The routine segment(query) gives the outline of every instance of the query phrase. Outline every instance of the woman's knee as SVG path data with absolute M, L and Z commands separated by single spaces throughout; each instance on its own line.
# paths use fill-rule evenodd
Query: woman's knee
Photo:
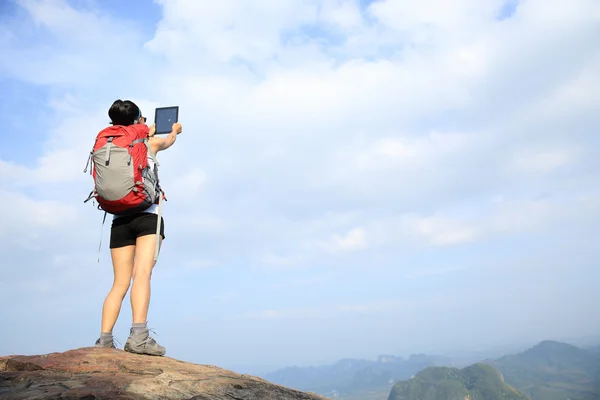
M 137 280 L 150 280 L 152 273 L 153 266 L 145 265 L 134 265 L 133 273 L 132 277 L 134 282 Z
M 117 294 L 121 295 L 124 297 L 129 289 L 130 285 L 130 282 L 114 282 L 113 284 L 112 291 Z

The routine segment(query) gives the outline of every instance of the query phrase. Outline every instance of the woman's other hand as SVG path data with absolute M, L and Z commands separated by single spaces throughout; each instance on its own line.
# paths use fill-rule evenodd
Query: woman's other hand
M 182 127 L 181 123 L 177 122 L 172 125 L 172 132 L 176 132 L 174 133 L 179 134 L 182 132 Z

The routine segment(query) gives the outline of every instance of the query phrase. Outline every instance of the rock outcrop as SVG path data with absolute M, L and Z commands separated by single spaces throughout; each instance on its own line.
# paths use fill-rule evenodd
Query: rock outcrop
M 135 400 L 139 399 L 242 400 L 325 400 L 319 395 L 299 391 L 271 383 L 261 378 L 237 373 L 208 365 L 200 365 L 181 361 L 168 357 L 157 357 L 132 354 L 119 349 L 111 349 L 88 347 L 63 352 L 31 356 L 10 356 L 0 357 L 0 398 L 19 400 L 66 399 L 122 399 Z

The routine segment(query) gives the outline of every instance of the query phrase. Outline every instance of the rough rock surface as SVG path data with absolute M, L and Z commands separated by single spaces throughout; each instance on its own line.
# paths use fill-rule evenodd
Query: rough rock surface
M 83 399 L 87 400 L 102 399 L 153 399 L 225 400 L 321 400 L 326 399 L 318 395 L 299 391 L 270 383 L 260 378 L 236 373 L 213 366 L 188 363 L 168 357 L 157 357 L 132 354 L 119 349 L 111 349 L 88 347 L 59 353 L 31 356 L 12 356 L 0 357 L 0 398 L 20 400 L 57 399 Z

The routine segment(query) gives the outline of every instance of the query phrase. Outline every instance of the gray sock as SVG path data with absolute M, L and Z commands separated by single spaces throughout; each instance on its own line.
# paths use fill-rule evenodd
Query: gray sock
M 101 332 L 100 339 L 100 344 L 108 344 L 112 342 L 113 340 L 113 336 L 112 332 Z
M 148 329 L 147 327 L 147 323 L 133 323 L 132 326 L 132 332 L 134 335 L 139 334 L 147 333 Z

